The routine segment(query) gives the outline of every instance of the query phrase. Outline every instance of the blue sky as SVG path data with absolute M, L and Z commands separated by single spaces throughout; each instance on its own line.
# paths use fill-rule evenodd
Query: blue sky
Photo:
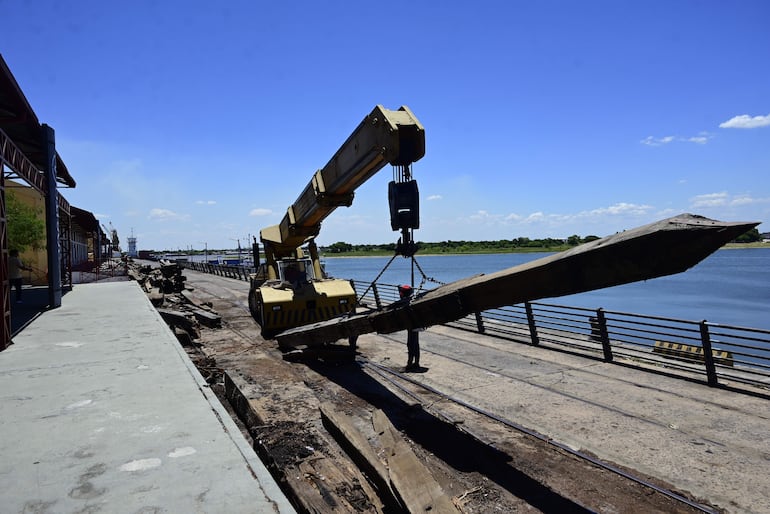
M 426 156 L 413 167 L 421 191 L 421 226 L 415 237 L 424 241 L 501 239 L 606 235 L 686 211 L 735 222 L 770 220 L 770 2 L 761 1 L 655 1 L 305 2 L 96 1 L 0 0 L 1 52 L 40 120 L 56 128 L 57 148 L 78 185 L 63 192 L 68 201 L 116 227 L 123 243 L 133 231 L 140 249 L 232 248 L 280 219 L 310 179 L 377 103 L 393 110 L 407 104 L 426 129 Z M 318 242 L 384 243 L 398 240 L 388 223 L 387 184 L 392 175 L 388 166 L 358 190 L 352 207 L 338 209 L 324 222 Z

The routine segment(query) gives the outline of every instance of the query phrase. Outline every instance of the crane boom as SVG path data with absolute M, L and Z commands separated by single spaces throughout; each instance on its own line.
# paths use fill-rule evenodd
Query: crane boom
M 322 221 L 339 206 L 351 206 L 356 189 L 387 164 L 398 166 L 407 166 L 423 157 L 425 152 L 425 130 L 407 106 L 403 106 L 394 111 L 378 105 L 363 120 L 324 167 L 317 171 L 297 199 L 289 208 L 279 224 L 263 229 L 260 233 L 260 238 L 266 247 L 266 251 L 273 251 L 275 259 L 290 256 L 309 239 L 318 235 Z
M 310 322 L 324 320 L 354 310 L 356 302 L 355 290 L 349 281 L 327 277 L 322 267 L 314 239 L 319 233 L 322 221 L 340 206 L 351 206 L 356 189 L 388 163 L 400 169 L 400 176 L 410 175 L 410 165 L 425 155 L 425 130 L 410 110 L 405 105 L 394 111 L 377 105 L 354 130 L 324 167 L 316 171 L 297 199 L 289 208 L 279 224 L 264 228 L 259 232 L 266 260 L 250 277 L 249 309 L 262 328 L 262 334 L 266 337 L 283 330 Z M 302 246 L 306 244 L 309 254 L 307 258 Z

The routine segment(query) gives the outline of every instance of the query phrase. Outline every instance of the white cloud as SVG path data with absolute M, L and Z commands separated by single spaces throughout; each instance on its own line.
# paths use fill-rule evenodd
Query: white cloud
M 727 121 L 720 124 L 719 128 L 730 128 L 751 129 L 766 126 L 770 126 L 770 114 L 763 116 L 760 115 L 752 117 L 745 114 L 736 116 Z
M 175 212 L 167 209 L 158 208 L 154 208 L 149 211 L 148 219 L 159 221 L 178 220 L 185 220 L 189 217 L 186 215 L 182 215 Z
M 485 210 L 480 210 L 470 216 L 470 218 L 475 221 L 491 221 L 498 220 L 502 217 L 499 215 L 491 214 Z
M 660 146 L 674 142 L 686 142 L 704 145 L 714 136 L 706 132 L 702 132 L 695 136 L 686 137 L 680 136 L 667 136 L 658 138 L 651 136 L 649 136 L 640 141 L 640 143 L 649 146 Z
M 272 210 L 264 208 L 254 208 L 256 209 L 252 209 L 249 213 L 249 216 L 266 216 L 272 214 Z
M 674 136 L 667 136 L 660 138 L 656 138 L 652 136 L 649 136 L 640 141 L 640 143 L 650 146 L 659 146 L 670 143 L 675 140 Z
M 691 199 L 691 206 L 696 208 L 701 207 L 714 207 L 727 205 L 728 201 L 728 196 L 726 192 L 722 192 L 718 193 L 710 193 L 696 196 Z
M 441 200 L 443 196 L 439 195 L 431 195 L 427 197 L 428 202 L 429 201 L 437 200 Z
M 690 199 L 691 207 L 694 208 L 715 207 L 736 206 L 741 206 L 753 204 L 770 203 L 770 198 L 754 198 L 747 194 L 735 195 L 731 195 L 726 192 L 719 192 L 700 195 L 694 197 Z
M 527 223 L 536 222 L 543 220 L 545 216 L 543 212 L 538 211 L 538 212 L 531 213 L 524 221 Z
M 621 202 L 607 207 L 603 207 L 579 213 L 578 216 L 625 215 L 644 215 L 654 208 L 648 205 L 643 205 Z
M 469 217 L 472 222 L 486 224 L 500 224 L 513 226 L 520 225 L 545 225 L 556 227 L 577 223 L 597 223 L 610 218 L 647 217 L 655 208 L 649 205 L 620 202 L 612 205 L 568 214 L 548 213 L 540 211 L 533 212 L 525 216 L 513 213 L 503 216 L 483 210 L 478 211 Z
M 737 196 L 732 199 L 731 205 L 747 205 L 761 202 L 763 199 L 754 199 L 747 195 Z
M 197 202 L 196 200 L 196 204 L 201 205 L 215 205 L 217 202 L 213 200 L 198 200 Z

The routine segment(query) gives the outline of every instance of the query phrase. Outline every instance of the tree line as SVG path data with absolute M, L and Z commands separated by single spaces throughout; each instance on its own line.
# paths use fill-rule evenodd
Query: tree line
M 564 239 L 556 239 L 552 238 L 534 239 L 523 237 L 490 241 L 480 241 L 450 240 L 439 242 L 417 242 L 420 252 L 432 254 L 481 253 L 506 253 L 528 251 L 560 251 L 580 244 L 598 239 L 598 236 L 590 235 L 582 238 L 576 234 Z M 353 244 L 340 241 L 321 248 L 324 253 L 331 254 L 364 254 L 393 253 L 396 248 L 396 243 L 378 244 Z
M 510 253 L 519 252 L 562 251 L 600 238 L 598 236 L 590 235 L 583 237 L 572 235 L 565 239 L 546 238 L 542 239 L 532 239 L 525 237 L 521 237 L 514 239 L 504 239 L 493 241 L 457 241 L 451 240 L 439 242 L 417 242 L 421 253 L 428 254 L 486 253 Z M 355 244 L 339 241 L 327 246 L 323 246 L 319 249 L 326 254 L 343 255 L 392 254 L 396 248 L 396 243 L 378 244 Z M 735 243 L 750 243 L 760 241 L 761 237 L 758 229 L 754 228 L 734 240 Z

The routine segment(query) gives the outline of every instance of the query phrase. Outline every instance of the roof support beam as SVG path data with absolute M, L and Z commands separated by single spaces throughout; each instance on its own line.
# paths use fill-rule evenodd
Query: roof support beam
M 31 185 L 35 190 L 44 195 L 47 190 L 46 175 L 40 172 L 36 167 L 25 155 L 11 140 L 1 128 L 0 131 L 0 158 L 4 164 L 14 172 L 20 178 L 21 178 Z M 10 174 L 8 178 L 13 178 Z
M 49 126 L 43 123 L 41 136 L 46 154 L 46 161 L 47 166 L 46 173 L 48 188 L 45 195 L 46 236 L 47 246 L 49 293 L 49 308 L 60 308 L 62 297 L 61 268 L 61 253 L 59 233 L 59 211 L 56 175 L 56 164 L 55 131 Z

